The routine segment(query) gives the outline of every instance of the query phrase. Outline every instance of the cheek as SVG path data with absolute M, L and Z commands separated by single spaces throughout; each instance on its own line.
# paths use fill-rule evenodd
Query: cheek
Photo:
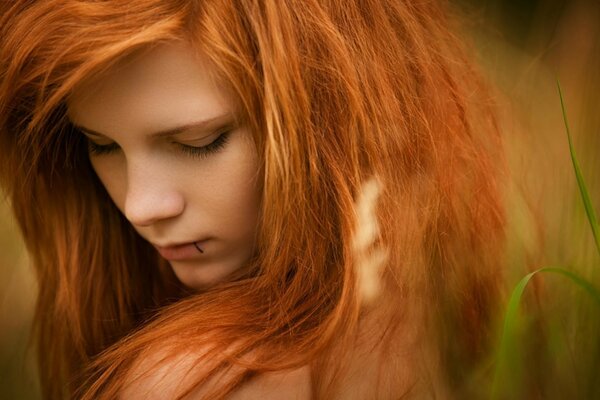
M 240 175 L 240 178 L 235 186 L 233 186 L 233 191 L 230 198 L 236 203 L 232 206 L 237 210 L 237 215 L 239 222 L 238 226 L 244 230 L 253 231 L 257 223 L 258 216 L 260 205 L 260 193 L 256 171 L 256 165 L 253 163 L 253 169 L 244 170 Z M 248 229 L 243 229 L 245 225 Z
M 124 206 L 127 184 L 125 167 L 120 160 L 116 160 L 111 157 L 94 157 L 90 159 L 92 167 L 102 184 L 117 207 L 122 211 Z
M 259 174 L 259 164 L 254 145 L 248 135 L 241 135 L 231 147 L 220 164 L 219 171 L 211 180 L 213 184 L 210 190 L 214 192 L 213 201 L 213 207 L 218 210 L 220 227 L 227 230 L 229 235 L 244 239 L 249 235 L 253 235 L 256 229 L 260 205 L 261 194 Z

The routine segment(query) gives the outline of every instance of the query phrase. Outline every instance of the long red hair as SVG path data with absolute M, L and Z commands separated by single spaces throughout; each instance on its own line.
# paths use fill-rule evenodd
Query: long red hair
M 171 0 L 84 1 L 80 0 L 17 0 L 3 6 L 0 22 L 0 179 L 8 194 L 38 275 L 39 289 L 36 318 L 36 335 L 43 393 L 48 397 L 116 398 L 137 358 L 149 351 L 176 355 L 184 352 L 207 366 L 193 379 L 196 386 L 227 370 L 227 378 L 212 396 L 225 396 L 255 374 L 310 364 L 314 397 L 329 398 L 337 393 L 336 383 L 355 340 L 364 314 L 377 307 L 389 310 L 381 344 L 389 349 L 404 334 L 402 320 L 418 324 L 419 332 L 436 344 L 450 389 L 460 392 L 464 371 L 484 356 L 492 317 L 499 300 L 505 218 L 502 203 L 503 153 L 501 139 L 489 94 L 452 31 L 445 7 L 432 1 L 367 0 Z M 171 271 L 154 249 L 142 240 L 115 207 L 94 174 L 83 145 L 65 117 L 65 102 L 74 86 L 126 55 L 153 43 L 183 39 L 211 61 L 236 94 L 246 120 L 252 129 L 261 161 L 263 197 L 257 255 L 240 276 L 201 294 L 182 293 Z M 355 203 L 363 182 L 374 175 L 381 186 L 376 212 L 380 229 L 376 241 L 387 253 L 377 302 L 367 307 L 360 300 L 352 239 L 357 231 Z M 394 358 L 382 350 L 380 379 L 394 388 Z M 407 319 L 412 308 L 422 310 L 421 318 Z

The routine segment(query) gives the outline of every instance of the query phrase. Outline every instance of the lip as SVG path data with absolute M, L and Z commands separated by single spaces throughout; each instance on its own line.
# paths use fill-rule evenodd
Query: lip
M 200 240 L 202 241 L 191 242 L 180 244 L 170 245 L 164 246 L 154 245 L 162 257 L 169 261 L 178 261 L 196 258 L 202 254 L 195 245 L 197 244 L 199 248 L 203 248 L 207 240 Z

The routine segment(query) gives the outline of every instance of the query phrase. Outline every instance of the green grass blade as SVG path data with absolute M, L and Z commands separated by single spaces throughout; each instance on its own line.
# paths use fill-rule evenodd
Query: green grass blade
M 585 182 L 576 157 L 566 113 L 564 101 L 560 84 L 557 79 L 557 83 L 561 104 L 562 112 L 567 134 L 570 153 L 576 176 L 579 188 L 584 204 L 588 220 L 590 224 L 598 252 L 600 255 L 600 230 L 596 216 L 586 187 Z
M 506 387 L 507 382 L 501 382 L 501 375 L 505 368 L 505 365 L 511 352 L 515 348 L 514 335 L 516 329 L 519 306 L 523 295 L 527 285 L 533 276 L 539 273 L 553 273 L 565 276 L 589 294 L 596 302 L 600 307 L 600 292 L 595 286 L 585 279 L 574 273 L 563 268 L 545 267 L 532 272 L 528 274 L 520 280 L 513 290 L 510 296 L 504 320 L 501 339 L 498 354 L 498 359 L 494 375 L 492 386 L 492 399 L 502 398 L 499 391 L 499 385 L 503 383 Z M 515 382 L 510 383 L 515 384 Z

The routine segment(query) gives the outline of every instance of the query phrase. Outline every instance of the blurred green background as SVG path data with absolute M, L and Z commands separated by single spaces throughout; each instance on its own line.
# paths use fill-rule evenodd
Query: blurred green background
M 509 208 L 509 250 L 507 254 L 508 278 L 511 287 L 530 270 L 547 265 L 562 266 L 578 273 L 600 288 L 600 262 L 580 198 L 571 164 L 556 84 L 558 78 L 562 86 L 576 151 L 595 209 L 600 210 L 600 1 L 586 0 L 512 0 L 508 1 L 454 0 L 465 36 L 469 38 L 484 73 L 496 88 L 495 96 L 501 112 L 513 183 L 507 191 L 507 204 Z M 600 398 L 600 392 L 595 377 L 600 367 L 600 308 L 591 302 L 577 287 L 561 277 L 549 276 L 537 280 L 530 290 L 539 296 L 526 298 L 527 309 L 539 310 L 524 320 L 521 340 L 527 349 L 512 361 L 520 365 L 513 369 L 517 375 L 510 377 L 501 398 Z M 39 399 L 32 352 L 28 351 L 30 323 L 35 300 L 36 284 L 19 234 L 4 198 L 0 196 L 0 399 Z M 482 387 L 479 394 L 487 398 L 488 388 Z M 521 388 L 518 379 L 526 382 Z

